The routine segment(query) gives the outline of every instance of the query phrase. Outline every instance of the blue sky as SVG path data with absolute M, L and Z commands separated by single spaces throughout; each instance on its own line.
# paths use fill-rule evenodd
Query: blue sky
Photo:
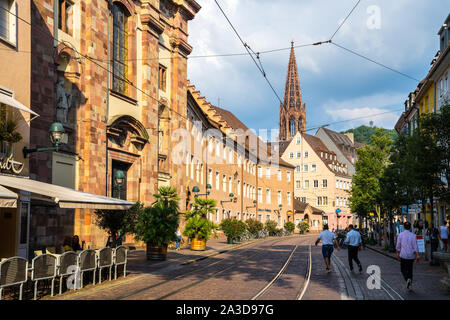
M 307 128 L 343 120 L 367 116 L 363 119 L 329 126 L 332 130 L 341 131 L 374 121 L 375 126 L 392 128 L 402 111 L 375 116 L 386 111 L 402 109 L 408 93 L 416 88 L 417 82 L 388 70 L 347 52 L 331 44 L 319 46 L 296 48 L 296 55 L 303 101 L 306 105 Z M 421 1 L 417 0 L 362 0 L 352 14 L 332 40 L 337 43 L 417 79 L 424 78 L 439 47 L 438 31 L 450 11 L 450 0 Z M 355 4 L 357 0 L 323 0 L 319 1 L 291 0 L 219 0 L 220 4 L 244 40 L 256 52 L 289 47 L 292 39 L 299 45 L 328 40 Z M 233 56 L 235 57 L 193 58 L 188 61 L 188 77 L 207 100 L 217 106 L 220 97 L 220 107 L 230 110 L 251 129 L 278 129 L 279 113 L 279 102 L 249 56 Z M 213 0 L 196 0 L 203 7 L 189 26 L 189 42 L 195 48 L 190 56 L 246 52 Z M 279 96 L 283 98 L 289 55 L 289 50 L 260 55 L 268 77 Z

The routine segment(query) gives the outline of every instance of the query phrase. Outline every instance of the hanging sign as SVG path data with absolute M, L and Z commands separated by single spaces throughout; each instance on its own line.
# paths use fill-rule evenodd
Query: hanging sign
M 20 174 L 22 171 L 24 167 L 24 164 L 13 159 L 12 155 L 8 156 L 10 157 L 0 157 L 0 170 L 12 171 L 13 172 L 16 174 Z

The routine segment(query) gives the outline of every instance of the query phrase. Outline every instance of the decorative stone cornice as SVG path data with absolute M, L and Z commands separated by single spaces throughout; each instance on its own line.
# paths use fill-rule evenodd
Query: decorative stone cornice
M 165 28 L 164 24 L 159 21 L 159 19 L 158 19 L 147 13 L 148 14 L 141 14 L 141 23 L 144 25 L 148 25 L 148 26 L 150 29 L 152 31 L 158 35 L 158 36 L 162 34 Z
M 174 49 L 175 50 L 179 50 L 179 51 L 182 55 L 187 56 L 192 52 L 193 48 L 187 42 L 180 38 L 176 38 L 172 37 L 171 39 L 170 37 L 170 43 Z

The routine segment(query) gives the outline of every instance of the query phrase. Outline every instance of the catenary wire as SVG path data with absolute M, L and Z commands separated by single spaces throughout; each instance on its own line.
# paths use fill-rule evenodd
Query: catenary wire
M 325 124 L 313 127 L 304 131 L 309 131 L 320 127 L 334 125 L 334 124 L 352 121 L 376 116 L 388 113 L 397 112 L 404 109 L 399 109 L 376 114 L 349 119 L 339 121 Z M 329 40 L 328 41 L 318 42 L 311 45 L 318 45 L 326 43 L 331 43 L 337 46 L 349 51 L 370 61 L 389 69 L 393 71 L 401 74 L 411 79 L 418 80 L 413 78 L 394 69 L 390 68 L 370 59 L 341 46 Z M 81 53 L 74 48 L 70 49 L 77 53 L 81 56 L 90 61 L 107 72 L 112 74 L 114 73 L 96 62 L 97 61 L 103 61 Z M 116 75 L 115 77 L 120 80 L 125 82 L 148 97 L 158 102 L 162 102 L 160 100 L 149 95 L 144 91 L 135 86 L 131 81 L 127 79 L 121 78 Z M 11 12 L 5 8 L 1 7 L 0 8 L 9 13 L 30 26 L 32 26 L 30 22 Z M 56 41 L 62 44 L 66 43 L 57 39 L 53 36 L 39 29 L 34 29 L 41 32 Z M 177 114 L 185 120 L 190 120 L 182 114 L 178 112 L 172 108 L 169 107 L 167 108 Z M 255 62 L 259 70 L 260 66 Z M 248 49 L 248 54 L 252 55 Z M 304 46 L 310 46 L 308 45 L 301 45 Z M 283 49 L 277 49 L 280 50 L 285 50 Z M 267 82 L 269 80 L 266 78 Z
M 357 2 L 347 16 L 342 22 L 334 33 L 331 37 L 330 40 L 332 40 L 336 34 L 337 34 L 340 29 L 344 24 L 346 21 L 350 16 L 359 4 L 361 1 L 362 0 L 358 0 Z

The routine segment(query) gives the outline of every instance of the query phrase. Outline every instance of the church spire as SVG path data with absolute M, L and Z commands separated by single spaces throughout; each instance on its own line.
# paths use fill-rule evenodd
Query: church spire
M 291 49 L 289 62 L 288 67 L 288 71 L 286 80 L 284 97 L 283 106 L 285 108 L 303 108 L 302 102 L 302 98 L 297 67 L 294 49 L 294 41 L 291 41 Z
M 291 48 L 287 75 L 283 102 L 280 108 L 280 134 L 279 136 L 280 140 L 287 140 L 293 137 L 297 132 L 305 130 L 306 126 L 305 106 L 302 101 L 302 97 L 294 48 L 294 41 L 291 41 Z

